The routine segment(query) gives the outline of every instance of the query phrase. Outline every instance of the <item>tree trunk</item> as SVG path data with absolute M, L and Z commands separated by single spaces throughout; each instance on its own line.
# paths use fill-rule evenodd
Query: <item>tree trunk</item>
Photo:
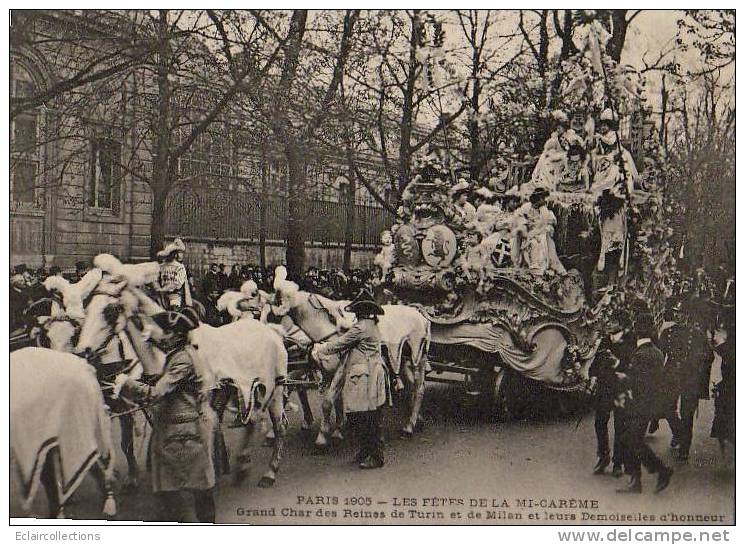
M 171 138 L 171 121 L 172 109 L 171 102 L 172 90 L 169 80 L 171 51 L 168 33 L 168 10 L 160 10 L 159 15 L 159 34 L 160 38 L 157 67 L 157 82 L 158 92 L 157 101 L 156 138 L 155 155 L 153 159 L 153 175 L 151 181 L 151 189 L 153 197 L 150 249 L 151 258 L 155 258 L 158 251 L 162 249 L 165 238 L 166 208 L 166 201 L 175 172 L 170 160 Z
M 346 198 L 345 239 L 343 258 L 343 270 L 348 273 L 351 269 L 351 259 L 353 239 L 355 220 L 355 200 L 356 186 L 355 179 L 352 175 L 348 188 Z
M 287 225 L 286 240 L 286 264 L 290 278 L 299 279 L 305 269 L 305 234 L 306 224 L 305 217 L 304 194 L 305 176 L 304 161 L 295 146 L 289 145 L 285 153 L 288 163 Z
M 620 62 L 621 56 L 625 41 L 628 25 L 626 18 L 626 14 L 628 10 L 611 10 L 612 34 L 607 46 L 607 51 L 610 57 L 616 62 Z
M 403 99 L 398 162 L 398 195 L 402 194 L 409 180 L 411 157 L 411 144 L 414 96 L 416 87 L 416 80 L 418 76 L 419 62 L 416 55 L 419 44 L 419 38 L 421 30 L 421 23 L 418 18 L 418 11 L 414 10 L 414 15 L 411 19 L 411 33 L 409 41 L 409 55 L 407 79 Z
M 259 222 L 259 254 L 260 266 L 263 271 L 266 267 L 266 223 L 267 195 L 267 191 L 269 171 L 269 166 L 265 158 L 262 170 L 262 186 L 259 201 L 259 209 L 260 215 Z
M 468 126 L 470 143 L 470 171 L 472 180 L 481 179 L 482 161 L 480 135 L 478 117 L 480 110 L 481 80 L 479 76 L 481 65 L 480 56 L 481 50 L 476 44 L 476 24 L 472 25 L 471 39 L 472 44 L 472 58 L 471 75 L 473 83 L 471 98 L 471 117 L 468 122 Z
M 153 189 L 152 193 L 153 195 L 151 223 L 150 250 L 150 258 L 155 260 L 157 252 L 161 250 L 164 246 L 166 231 L 166 210 L 167 192 L 159 189 Z

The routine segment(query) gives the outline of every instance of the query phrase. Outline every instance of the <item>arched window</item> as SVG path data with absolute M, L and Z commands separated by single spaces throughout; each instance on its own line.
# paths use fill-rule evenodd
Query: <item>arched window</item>
M 42 192 L 39 181 L 40 171 L 41 144 L 39 135 L 40 115 L 38 110 L 29 110 L 15 116 L 11 122 L 10 135 L 11 145 L 10 180 L 11 202 L 24 206 L 43 206 Z M 38 88 L 29 71 L 23 66 L 17 62 L 12 60 L 10 66 L 10 93 L 11 105 L 24 98 L 35 96 L 38 92 Z

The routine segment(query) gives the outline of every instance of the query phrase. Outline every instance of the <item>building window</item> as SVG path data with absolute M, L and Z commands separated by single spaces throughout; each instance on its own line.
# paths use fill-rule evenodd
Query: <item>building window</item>
M 119 190 L 121 179 L 121 143 L 111 139 L 93 139 L 92 144 L 91 181 L 88 196 L 88 206 L 95 208 L 111 210 L 118 213 Z
M 39 110 L 31 110 L 15 116 L 11 123 L 10 133 L 11 143 L 10 174 L 10 183 L 11 201 L 23 206 L 43 206 L 43 201 L 42 197 L 43 193 L 38 183 L 40 154 L 39 135 Z M 21 99 L 33 96 L 37 93 L 37 88 L 29 72 L 16 62 L 11 62 L 10 69 L 10 84 L 11 104 Z

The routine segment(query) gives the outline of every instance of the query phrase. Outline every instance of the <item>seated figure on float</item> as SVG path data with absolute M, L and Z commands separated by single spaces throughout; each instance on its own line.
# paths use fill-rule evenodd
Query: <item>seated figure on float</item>
M 566 164 L 568 144 L 565 134 L 571 130 L 568 116 L 563 111 L 553 111 L 552 116 L 554 124 L 552 134 L 546 142 L 544 148 L 534 169 L 529 183 L 530 187 L 544 187 L 551 190 L 556 188 Z
M 575 193 L 589 190 L 590 185 L 590 166 L 589 155 L 585 147 L 584 142 L 577 134 L 570 130 L 566 133 L 569 138 L 566 139 L 568 147 L 564 164 L 556 186 L 556 191 Z
M 474 192 L 474 198 L 476 201 L 476 211 L 474 223 L 474 227 L 478 230 L 482 237 L 486 237 L 493 232 L 493 228 L 495 223 L 502 214 L 502 209 L 499 204 L 497 195 L 486 187 L 482 187 Z
M 628 252 L 627 235 L 627 203 L 634 190 L 634 182 L 639 175 L 630 152 L 618 141 L 618 125 L 617 118 L 609 108 L 601 114 L 597 127 L 597 136 L 591 159 L 594 177 L 591 190 L 598 198 L 601 241 L 601 247 L 596 269 L 599 273 L 605 271 L 607 258 L 609 254 L 618 256 L 617 266 L 609 272 L 609 282 L 613 282 L 617 276 L 623 276 Z
M 456 211 L 460 216 L 463 222 L 467 224 L 473 222 L 476 218 L 476 208 L 468 200 L 471 188 L 469 183 L 461 178 L 451 189 L 450 192 L 454 205 Z
M 560 274 L 567 273 L 558 257 L 553 239 L 556 223 L 556 217 L 545 204 L 549 193 L 545 188 L 539 187 L 534 190 L 530 197 L 529 201 L 516 210 L 516 232 L 515 243 L 519 250 L 516 254 L 517 260 L 516 266 L 526 268 L 536 275 L 542 275 L 550 270 Z

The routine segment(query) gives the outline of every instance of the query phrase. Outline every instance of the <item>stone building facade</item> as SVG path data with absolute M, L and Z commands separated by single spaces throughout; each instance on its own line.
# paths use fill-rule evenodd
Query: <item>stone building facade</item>
M 105 251 L 132 262 L 149 259 L 152 195 L 148 185 L 137 173 L 151 168 L 149 146 L 142 145 L 138 107 L 141 90 L 152 84 L 144 74 L 135 70 L 112 89 L 85 88 L 84 93 L 101 92 L 95 106 L 85 104 L 83 91 L 68 93 L 64 103 L 53 98 L 13 116 L 13 105 L 42 94 L 77 71 L 90 51 L 110 47 L 108 37 L 117 32 L 117 17 L 92 22 L 75 11 L 36 12 L 32 18 L 22 11 L 12 13 L 10 60 L 11 124 L 10 207 L 11 265 L 23 263 L 33 267 L 58 265 L 65 269 Z M 211 262 L 258 264 L 262 243 L 267 266 L 283 263 L 282 165 L 250 148 L 217 156 L 211 144 L 207 153 L 196 142 L 193 151 L 183 158 L 181 168 L 192 169 L 194 182 L 174 190 L 169 198 L 166 223 L 168 238 L 181 237 L 187 243 L 187 259 L 197 273 Z M 354 213 L 350 215 L 351 203 L 349 172 L 337 158 L 322 158 L 308 171 L 318 191 L 309 197 L 309 216 L 321 214 L 309 227 L 307 265 L 341 267 L 345 240 L 352 236 L 352 267 L 370 265 L 377 247 L 379 234 L 392 220 L 362 187 L 354 189 Z M 352 232 L 347 235 L 346 222 L 354 217 Z M 377 168 L 372 161 L 367 165 L 373 175 Z

